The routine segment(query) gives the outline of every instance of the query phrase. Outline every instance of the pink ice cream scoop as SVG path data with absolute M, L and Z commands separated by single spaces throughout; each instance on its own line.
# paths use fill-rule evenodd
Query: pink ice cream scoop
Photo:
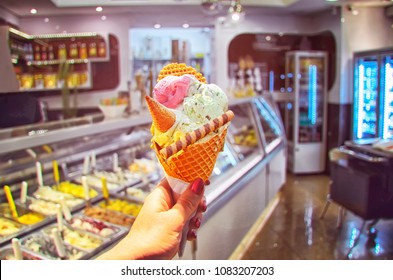
M 154 88 L 152 93 L 154 99 L 168 108 L 174 109 L 178 107 L 182 103 L 184 99 L 187 95 L 190 86 L 198 82 L 193 76 L 189 75 L 184 75 L 179 77 L 177 76 L 167 76 L 159 81 Z

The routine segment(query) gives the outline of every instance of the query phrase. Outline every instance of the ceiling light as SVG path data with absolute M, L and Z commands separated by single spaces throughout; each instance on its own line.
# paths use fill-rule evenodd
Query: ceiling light
M 205 14 L 210 15 L 215 15 L 219 13 L 222 9 L 222 6 L 221 1 L 217 0 L 203 0 L 203 1 L 201 4 L 202 10 Z
M 37 14 L 38 11 L 36 10 L 38 9 L 32 8 L 30 11 L 31 14 Z
M 186 29 L 189 28 L 189 24 L 187 23 L 183 23 L 182 27 Z
M 50 21 L 49 18 L 45 18 L 44 21 L 46 23 L 48 23 Z
M 359 14 L 359 11 L 352 6 L 350 5 L 348 5 L 347 8 L 348 11 L 352 13 L 352 15 L 356 15 L 355 16 Z
M 244 16 L 245 13 L 241 4 L 240 5 L 240 0 L 236 0 L 231 2 L 231 5 L 228 10 L 228 14 L 231 18 L 232 20 L 236 22 L 241 20 Z
M 101 15 L 101 20 L 105 21 L 107 18 L 104 14 L 102 17 Z
M 96 7 L 96 9 L 97 12 L 102 12 L 103 10 L 104 9 L 100 6 Z
M 157 29 L 161 28 L 161 25 L 159 23 L 155 23 L 157 24 L 154 24 L 154 28 Z

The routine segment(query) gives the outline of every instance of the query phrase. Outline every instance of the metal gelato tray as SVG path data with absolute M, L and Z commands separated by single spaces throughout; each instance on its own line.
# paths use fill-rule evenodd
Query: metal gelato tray
M 6 235 L 2 235 L 0 239 L 0 246 L 5 244 L 15 237 L 19 237 L 46 225 L 53 221 L 53 217 L 42 215 L 42 214 L 28 209 L 16 203 L 17 214 L 18 212 L 18 217 L 16 218 L 13 217 L 9 208 L 8 204 L 4 203 L 0 205 L 0 209 L 1 217 L 3 217 L 5 222 L 11 221 L 17 226 L 21 225 L 20 230 L 11 234 Z
M 135 197 L 127 197 L 117 194 L 113 194 L 111 193 L 108 201 L 104 199 L 91 206 L 84 209 L 83 212 L 84 215 L 107 222 L 125 227 L 128 229 L 131 227 L 143 204 L 142 200 Z
M 0 217 L 0 244 L 6 243 L 6 242 L 28 230 L 30 228 L 27 226 L 15 221 L 10 218 L 2 217 Z
M 109 238 L 112 242 L 122 237 L 128 233 L 128 228 L 123 226 L 118 225 L 97 219 L 87 216 L 81 212 L 74 215 L 73 216 L 70 221 L 66 221 L 67 224 L 73 228 L 85 231 L 99 236 L 105 238 Z
M 121 183 L 119 182 L 115 182 L 107 179 L 107 187 L 109 192 L 112 193 L 116 193 L 126 188 L 137 184 L 141 182 L 141 181 L 142 180 L 134 178 L 136 179 L 128 180 L 123 180 L 125 181 Z M 86 175 L 87 183 L 89 187 L 99 192 L 100 193 L 102 193 L 102 179 L 101 177 L 96 175 L 90 174 L 91 175 Z M 78 177 L 74 179 L 74 181 L 80 184 L 82 184 L 82 177 Z
M 15 257 L 14 252 L 12 246 L 8 245 L 0 249 L 0 259 L 3 260 L 15 260 Z M 42 257 L 30 252 L 23 248 L 21 248 L 23 261 L 24 260 L 40 260 L 44 259 Z
M 21 248 L 27 252 L 30 252 L 31 254 L 39 256 L 41 259 L 52 260 L 59 260 L 63 259 L 72 260 L 85 259 L 87 255 L 90 256 L 90 253 L 68 244 L 64 244 L 64 251 L 66 256 L 63 258 L 60 257 L 54 239 L 48 235 L 39 232 L 35 232 L 21 239 Z
M 61 237 L 63 241 L 65 246 L 69 246 L 77 249 L 83 252 L 83 256 L 80 257 L 80 259 L 88 259 L 102 250 L 111 244 L 113 242 L 108 238 L 104 238 L 92 233 L 74 228 L 64 223 L 61 233 Z M 52 224 L 41 229 L 41 233 L 46 236 L 52 238 L 54 237 L 53 230 L 58 228 L 58 224 Z

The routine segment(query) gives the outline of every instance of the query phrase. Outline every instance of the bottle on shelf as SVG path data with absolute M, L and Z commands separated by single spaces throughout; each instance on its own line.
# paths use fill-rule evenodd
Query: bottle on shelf
M 58 48 L 58 59 L 61 60 L 66 60 L 67 58 L 67 52 L 65 44 L 60 44 Z
M 46 47 L 44 46 L 42 46 L 41 53 L 41 59 L 44 60 L 48 60 L 47 51 Z
M 77 44 L 76 43 L 72 43 L 70 46 L 69 51 L 69 57 L 72 58 L 78 58 L 79 55 L 78 52 Z
M 39 45 L 36 45 L 34 49 L 34 60 L 39 61 L 41 60 L 41 49 Z
M 89 57 L 96 57 L 97 55 L 97 47 L 95 42 L 93 42 L 89 44 Z
M 105 57 L 106 55 L 106 47 L 104 42 L 100 42 L 98 48 L 98 56 L 101 57 Z
M 80 44 L 79 53 L 79 58 L 82 59 L 86 59 L 87 57 L 87 50 L 86 43 L 82 43 Z
M 33 48 L 32 44 L 27 44 L 26 48 L 25 57 L 26 61 L 33 61 L 34 57 L 33 52 Z
M 54 60 L 55 58 L 54 54 L 53 47 L 51 44 L 48 48 L 48 59 L 50 60 Z

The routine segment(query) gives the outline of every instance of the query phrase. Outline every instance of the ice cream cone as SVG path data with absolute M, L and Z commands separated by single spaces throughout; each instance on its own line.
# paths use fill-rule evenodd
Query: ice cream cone
M 148 96 L 145 97 L 147 104 L 148 108 L 152 117 L 152 122 L 155 127 L 156 128 L 161 132 L 165 132 L 170 128 L 172 127 L 176 120 L 176 114 L 169 110 L 164 106 L 159 103 L 152 98 Z
M 199 123 L 198 128 L 192 131 L 186 133 L 179 138 L 174 138 L 167 142 L 159 140 L 166 145 L 161 146 L 156 141 L 155 135 L 162 136 L 160 133 L 154 134 L 158 130 L 161 132 L 166 132 L 179 120 L 186 110 L 182 111 L 163 109 L 157 101 L 150 98 L 146 98 L 149 110 L 153 119 L 153 125 L 157 130 L 152 130 L 153 133 L 152 146 L 161 165 L 165 172 L 168 182 L 172 189 L 175 202 L 190 183 L 199 178 L 207 182 L 213 171 L 219 152 L 223 151 L 228 124 L 234 116 L 232 111 L 227 111 L 227 104 L 218 102 L 213 105 L 219 104 L 224 106 L 217 106 L 220 111 L 213 109 L 214 113 L 211 110 L 206 114 L 211 117 L 209 122 L 205 124 L 205 119 L 201 122 L 193 120 L 194 124 Z M 159 81 L 167 76 L 175 76 L 192 75 L 202 83 L 206 83 L 206 79 L 195 69 L 182 63 L 171 63 L 161 69 L 157 81 Z M 186 222 L 183 230 L 178 252 L 179 256 L 182 255 L 187 238 L 188 226 L 189 222 Z M 222 96 L 219 92 L 213 96 L 219 101 L 223 100 Z M 168 111 L 174 114 L 174 117 L 166 113 L 157 113 L 160 111 Z M 217 117 L 216 111 L 225 113 Z M 226 95 L 221 91 L 224 96 Z

